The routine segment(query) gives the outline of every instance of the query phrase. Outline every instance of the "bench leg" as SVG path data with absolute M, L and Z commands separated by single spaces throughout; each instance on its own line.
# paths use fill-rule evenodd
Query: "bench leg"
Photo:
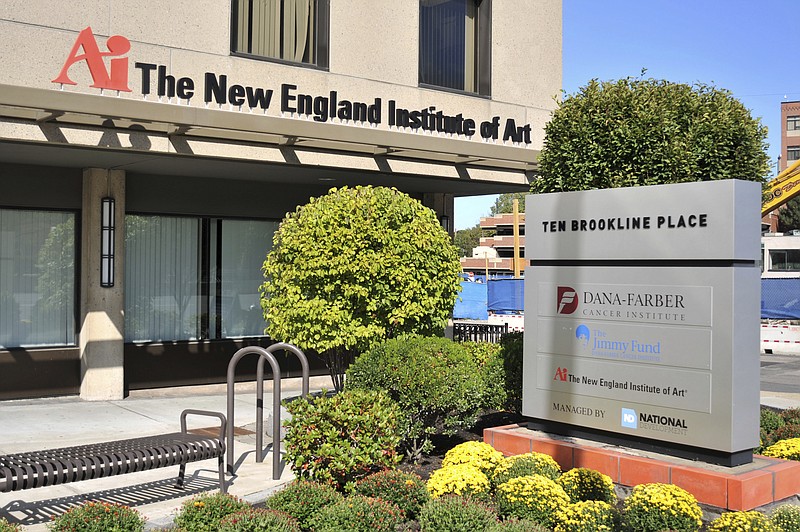
M 186 464 L 182 463 L 179 468 L 179 474 L 175 487 L 178 488 L 182 489 L 184 486 L 184 482 L 185 470 Z
M 218 460 L 218 468 L 220 488 L 220 492 L 224 494 L 227 492 L 226 487 L 224 473 L 224 457 L 219 455 Z

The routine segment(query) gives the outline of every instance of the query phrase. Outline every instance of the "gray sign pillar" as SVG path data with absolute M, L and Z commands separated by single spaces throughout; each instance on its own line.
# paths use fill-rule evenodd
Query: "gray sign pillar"
M 760 184 L 733 180 L 527 196 L 526 212 L 526 254 L 531 264 L 525 272 L 525 340 L 523 370 L 523 414 L 536 419 L 543 428 L 569 434 L 577 434 L 727 465 L 749 462 L 758 443 L 759 412 Z

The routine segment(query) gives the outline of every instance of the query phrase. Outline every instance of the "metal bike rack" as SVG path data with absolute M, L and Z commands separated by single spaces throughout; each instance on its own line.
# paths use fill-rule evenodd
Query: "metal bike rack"
M 256 461 L 260 463 L 263 459 L 263 388 L 264 366 L 265 356 L 258 361 L 257 372 L 257 399 L 256 406 Z M 302 370 L 302 384 L 301 397 L 307 397 L 309 390 L 309 377 L 310 373 L 307 358 L 301 350 L 293 345 L 285 343 L 276 343 L 265 349 L 270 354 L 281 350 L 295 354 L 300 361 Z M 279 454 L 280 450 L 280 397 L 278 397 L 278 410 L 275 410 L 274 397 L 280 395 L 280 389 L 277 394 L 273 394 L 273 450 L 274 454 Z
M 302 368 L 302 396 L 307 397 L 309 386 L 309 368 L 306 356 L 300 349 L 292 345 L 284 343 L 277 343 L 266 349 L 258 346 L 251 346 L 240 349 L 234 354 L 229 363 L 227 374 L 227 416 L 229 421 L 226 429 L 227 451 L 227 468 L 229 473 L 234 474 L 234 423 L 235 369 L 240 360 L 248 354 L 256 354 L 260 356 L 257 367 L 256 436 L 256 462 L 263 462 L 263 395 L 264 361 L 269 362 L 273 376 L 273 480 L 278 480 L 280 476 L 280 436 L 281 370 L 273 352 L 282 350 L 293 353 L 299 358 Z

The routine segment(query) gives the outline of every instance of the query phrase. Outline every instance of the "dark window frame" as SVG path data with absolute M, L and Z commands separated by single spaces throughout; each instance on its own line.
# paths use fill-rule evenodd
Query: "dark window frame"
M 791 131 L 800 130 L 800 115 L 793 115 L 787 116 L 786 123 L 786 130 Z
M 329 67 L 330 21 L 330 0 L 316 0 L 315 26 L 316 30 L 313 46 L 316 59 L 314 62 L 299 62 L 237 50 L 239 33 L 238 22 L 239 0 L 231 0 L 231 26 L 230 43 L 231 55 L 245 58 L 327 71 Z M 252 0 L 250 0 L 250 6 L 252 6 Z
M 787 146 L 787 161 L 793 161 L 800 160 L 800 146 Z
M 438 90 L 460 94 L 490 98 L 491 94 L 492 18 L 492 0 L 465 0 L 476 2 L 477 16 L 475 46 L 475 90 L 471 91 L 423 82 L 424 70 L 424 63 L 422 11 L 423 7 L 421 2 L 419 3 L 418 18 L 419 34 L 418 79 L 419 87 Z
M 800 271 L 800 249 L 769 249 L 770 266 L 769 271 L 776 272 L 796 272 Z M 776 265 L 775 258 L 782 257 Z M 797 265 L 797 267 L 790 267 L 790 265 Z

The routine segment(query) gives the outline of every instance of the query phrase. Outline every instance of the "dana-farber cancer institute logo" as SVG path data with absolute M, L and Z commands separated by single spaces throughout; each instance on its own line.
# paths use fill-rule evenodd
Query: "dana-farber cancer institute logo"
M 578 296 L 577 292 L 574 288 L 562 286 L 558 286 L 557 291 L 557 313 L 567 315 L 572 314 L 578 309 Z

